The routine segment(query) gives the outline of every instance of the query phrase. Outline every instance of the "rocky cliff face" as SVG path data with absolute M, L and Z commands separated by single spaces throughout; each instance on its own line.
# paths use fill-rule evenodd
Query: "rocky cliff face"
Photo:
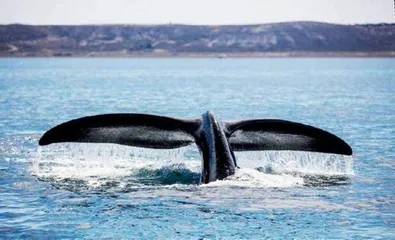
M 355 25 L 342 25 L 313 22 L 292 22 L 288 23 L 282 23 L 254 25 L 214 26 L 162 25 L 94 25 L 72 26 L 37 26 L 13 24 L 9 25 L 0 25 L 0 54 L 4 56 L 38 55 L 45 56 L 87 55 L 106 52 L 119 53 L 237 53 L 276 52 L 368 52 L 395 51 L 395 24 Z

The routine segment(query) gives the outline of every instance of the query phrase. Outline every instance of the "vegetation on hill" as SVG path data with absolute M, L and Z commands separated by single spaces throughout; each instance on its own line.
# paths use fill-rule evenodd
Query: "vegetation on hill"
M 105 53 L 118 55 L 149 54 L 169 54 L 197 53 L 218 54 L 259 53 L 306 52 L 368 52 L 395 52 L 395 24 L 342 25 L 314 22 L 291 22 L 287 23 L 279 23 L 255 25 L 208 26 L 174 25 L 93 25 L 69 26 L 38 26 L 14 24 L 8 25 L 0 25 L 0 56 L 92 56 Z

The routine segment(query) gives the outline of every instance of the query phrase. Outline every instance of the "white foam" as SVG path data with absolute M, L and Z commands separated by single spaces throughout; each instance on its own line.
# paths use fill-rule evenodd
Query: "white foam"
M 159 174 L 165 175 L 172 171 L 180 171 L 180 167 L 196 172 L 200 172 L 200 159 L 188 158 L 184 156 L 191 149 L 187 148 L 182 148 L 175 150 L 152 150 L 140 148 L 133 148 L 109 144 L 59 144 L 48 147 L 39 147 L 37 156 L 32 159 L 31 172 L 34 175 L 41 178 L 49 178 L 60 181 L 66 179 L 83 180 L 90 186 L 98 187 L 110 181 L 118 180 L 119 181 L 143 170 L 151 171 L 156 170 L 160 170 Z
M 201 163 L 201 158 L 195 146 L 191 146 L 169 150 L 159 150 L 130 147 L 111 144 L 83 144 L 71 143 L 69 144 L 57 144 L 46 147 L 40 147 L 37 154 L 32 160 L 31 174 L 41 178 L 49 178 L 59 181 L 67 179 L 82 180 L 89 186 L 100 187 L 111 181 L 118 181 L 120 186 L 131 185 L 126 181 L 137 180 L 145 174 L 162 179 L 165 185 L 169 183 L 168 178 L 184 174 L 187 179 L 194 172 L 193 178 L 200 173 Z M 294 173 L 330 175 L 352 175 L 352 158 L 338 155 L 334 155 L 300 152 L 265 152 L 236 152 L 237 163 L 241 168 L 236 170 L 236 174 L 227 178 L 223 181 L 215 181 L 203 187 L 233 186 L 257 188 L 266 187 L 292 187 L 304 185 L 303 178 Z
M 236 156 L 237 162 L 240 167 L 259 168 L 264 172 L 279 173 L 297 173 L 319 175 L 346 175 L 351 176 L 354 174 L 352 165 L 353 165 L 352 157 L 348 156 L 333 154 L 327 154 L 311 152 L 293 151 L 251 151 L 249 152 L 235 152 Z
M 302 186 L 304 182 L 303 178 L 286 174 L 281 174 L 277 175 L 263 173 L 257 170 L 248 168 L 241 168 L 236 171 L 235 175 L 229 176 L 223 181 L 218 181 L 212 182 L 206 185 L 202 185 L 203 187 L 224 186 L 233 186 L 254 188 L 273 187 L 280 188 Z

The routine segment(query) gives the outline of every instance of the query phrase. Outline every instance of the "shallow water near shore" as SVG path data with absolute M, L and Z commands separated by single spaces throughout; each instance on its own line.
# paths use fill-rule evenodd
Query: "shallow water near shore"
M 0 239 L 246 239 L 391 239 L 395 237 L 395 59 L 332 58 L 230 59 L 98 59 L 2 58 L 0 65 Z M 201 158 L 195 145 L 172 150 L 155 150 L 107 144 L 62 143 L 39 147 L 38 140 L 45 131 L 59 123 L 83 116 L 115 112 L 136 112 L 181 117 L 197 117 L 209 109 L 214 111 L 219 118 L 228 120 L 252 118 L 277 118 L 309 124 L 334 133 L 350 144 L 354 151 L 353 158 L 338 155 L 298 152 L 236 152 L 239 168 L 234 176 L 205 185 L 199 185 Z

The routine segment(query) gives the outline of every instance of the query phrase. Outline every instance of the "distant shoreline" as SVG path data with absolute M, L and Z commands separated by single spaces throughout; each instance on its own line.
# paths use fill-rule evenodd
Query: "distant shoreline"
M 373 57 L 382 58 L 395 57 L 395 51 L 369 52 L 303 52 L 299 51 L 297 52 L 250 52 L 228 53 L 192 52 L 178 52 L 174 53 L 168 52 L 164 52 L 160 53 L 156 52 L 101 52 L 79 53 L 75 53 L 65 52 L 61 53 L 43 52 L 4 52 L 0 53 L 1 58 L 45 58 L 70 58 L 74 57 L 87 58 L 216 58 L 220 59 L 225 58 L 287 58 L 291 57 L 300 58 L 340 58 L 344 57 L 357 58 L 364 58 Z
M 56 25 L 40 26 L 15 24 L 7 25 L 0 25 L 0 57 L 99 57 L 148 58 L 241 58 L 298 57 L 395 57 L 395 24 L 378 24 L 350 25 L 332 24 L 316 22 L 287 22 L 283 23 L 249 25 L 219 26 L 209 25 L 204 26 L 182 25 L 102 25 L 60 26 Z

